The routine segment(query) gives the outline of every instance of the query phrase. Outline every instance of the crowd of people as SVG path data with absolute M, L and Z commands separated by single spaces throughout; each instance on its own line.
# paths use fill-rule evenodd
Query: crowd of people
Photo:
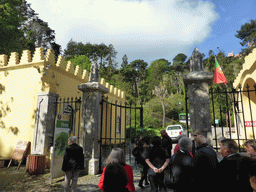
M 176 192 L 199 191 L 200 192 L 210 191 L 256 192 L 256 141 L 252 140 L 245 141 L 245 149 L 248 155 L 241 155 L 238 151 L 238 145 L 233 139 L 218 138 L 220 148 L 220 152 L 216 152 L 211 145 L 206 142 L 206 138 L 199 133 L 194 133 L 194 141 L 184 135 L 180 136 L 174 150 L 174 154 L 172 154 L 172 140 L 163 129 L 161 133 L 162 138 L 157 136 L 151 138 L 147 137 L 143 137 L 138 141 L 138 145 L 134 148 L 132 152 L 138 165 L 141 167 L 141 178 L 139 182 L 139 187 L 144 188 L 144 184 L 151 186 L 151 192 L 166 192 L 168 188 L 172 189 Z M 103 170 L 98 186 L 104 192 L 116 191 L 125 192 L 131 192 L 135 191 L 133 172 L 132 167 L 126 163 L 123 150 L 119 148 L 113 148 L 106 161 L 106 166 Z M 65 179 L 65 189 L 70 188 L 70 179 L 74 180 L 71 187 L 75 190 L 79 170 L 82 170 L 84 165 L 82 161 L 83 157 L 82 150 L 75 142 L 75 138 L 71 137 L 64 157 L 63 170 L 66 174 Z M 74 157 L 76 155 L 78 164 L 75 164 L 75 168 L 71 168 L 69 159 Z
M 238 145 L 233 139 L 219 138 L 220 152 L 216 152 L 211 145 L 206 142 L 206 138 L 199 133 L 194 133 L 194 141 L 188 137 L 183 135 L 179 137 L 178 142 L 174 149 L 174 154 L 172 154 L 172 140 L 163 129 L 161 132 L 162 139 L 157 136 L 152 138 L 146 137 L 139 138 L 138 146 L 134 148 L 133 152 L 136 162 L 141 166 L 141 178 L 139 183 L 139 187 L 144 188 L 143 184 L 148 185 L 150 182 L 151 192 L 165 192 L 168 188 L 172 189 L 176 192 L 195 191 L 203 192 L 207 191 L 237 191 L 256 192 L 256 142 L 252 140 L 248 140 L 245 144 L 245 149 L 248 155 L 241 155 L 238 151 Z M 110 154 L 100 180 L 99 187 L 102 191 L 116 191 L 117 188 L 126 191 L 135 191 L 133 180 L 132 168 L 119 158 L 113 158 L 113 151 L 119 150 L 119 155 L 116 153 L 117 156 L 123 156 L 123 150 L 114 148 Z M 107 183 L 106 179 L 108 170 L 112 174 L 117 170 L 107 168 L 111 166 L 116 166 L 116 164 L 122 165 L 122 169 L 127 171 L 122 176 L 128 180 L 124 183 L 120 182 L 121 176 L 116 176 L 114 181 L 108 181 L 111 188 L 107 189 Z M 116 183 L 121 184 L 122 186 L 116 186 Z

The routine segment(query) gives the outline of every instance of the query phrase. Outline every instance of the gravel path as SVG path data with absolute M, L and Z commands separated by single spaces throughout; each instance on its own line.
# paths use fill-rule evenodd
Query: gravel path
M 54 184 L 50 184 L 50 172 L 43 174 L 29 176 L 31 175 L 26 174 L 26 170 L 25 166 L 21 166 L 20 170 L 16 170 L 15 165 L 9 169 L 5 168 L 0 168 L 0 192 L 8 192 L 12 191 L 17 192 L 44 192 L 49 191 L 56 192 L 63 191 L 63 185 L 64 177 L 54 180 Z M 78 192 L 101 192 L 98 187 L 98 183 L 101 175 L 89 176 L 91 175 L 85 175 L 80 177 L 79 176 L 78 185 Z M 134 181 L 136 192 L 150 192 L 150 185 L 146 186 L 146 188 L 142 189 L 138 187 L 139 180 L 140 178 L 138 170 L 134 170 Z M 171 192 L 171 190 L 167 191 Z

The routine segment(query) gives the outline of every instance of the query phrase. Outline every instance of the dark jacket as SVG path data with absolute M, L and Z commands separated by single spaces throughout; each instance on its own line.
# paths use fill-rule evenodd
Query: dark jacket
M 64 156 L 63 160 L 62 169 L 64 172 L 74 170 L 83 170 L 84 168 L 84 161 L 83 148 L 78 145 L 75 143 L 72 144 L 68 146 L 67 147 Z M 74 164 L 74 167 L 71 165 Z M 72 163 L 72 161 L 74 162 L 76 163 Z
M 146 155 L 146 159 L 150 159 L 148 160 L 157 168 L 161 168 L 162 166 L 166 161 L 166 159 L 170 159 L 170 157 L 168 153 L 165 149 L 160 146 L 154 146 L 152 147 L 148 149 L 147 148 Z M 150 167 L 148 170 L 148 175 L 156 175 L 156 174 Z
M 164 137 L 162 139 L 162 147 L 166 149 L 169 155 L 171 156 L 172 146 L 172 139 L 168 136 L 167 132 Z
M 250 187 L 248 171 L 249 171 L 251 160 L 249 157 L 244 157 L 237 153 L 236 153 L 224 158 L 219 164 L 218 167 L 218 174 L 219 182 L 218 180 L 219 191 L 225 191 L 240 192 L 242 191 L 251 192 L 253 191 L 251 187 Z
M 195 181 L 196 184 L 200 184 L 205 183 L 205 186 L 212 185 L 210 186 L 214 186 L 216 181 L 217 175 L 217 166 L 218 164 L 217 155 L 213 148 L 206 143 L 205 143 L 200 146 L 198 146 L 193 159 L 194 169 L 195 167 L 195 173 L 194 177 Z M 212 191 L 214 191 L 213 189 L 212 187 Z M 204 190 L 206 189 L 202 189 L 202 191 Z M 210 191 L 210 190 L 211 189 L 207 190 Z
M 177 150 L 179 151 L 173 155 L 170 162 L 170 170 L 175 182 L 178 183 L 169 187 L 174 188 L 178 191 L 192 191 L 193 187 L 192 187 L 194 171 L 193 168 L 192 158 L 188 151 Z

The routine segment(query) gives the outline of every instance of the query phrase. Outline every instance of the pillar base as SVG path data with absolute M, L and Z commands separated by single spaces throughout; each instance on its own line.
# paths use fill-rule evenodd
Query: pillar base
M 99 159 L 93 158 L 91 158 L 89 162 L 89 175 L 96 175 L 98 173 L 99 169 Z

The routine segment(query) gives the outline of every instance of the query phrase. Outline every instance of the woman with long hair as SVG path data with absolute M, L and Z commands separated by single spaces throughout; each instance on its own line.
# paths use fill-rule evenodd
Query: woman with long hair
M 127 188 L 126 187 L 128 180 L 128 176 L 124 167 L 118 163 L 111 163 L 106 166 L 106 167 L 104 175 L 104 179 L 103 183 L 104 187 L 104 192 L 111 192 L 115 191 L 122 192 L 129 192 Z
M 112 163 L 118 163 L 123 166 L 126 171 L 127 175 L 128 175 L 128 179 L 126 187 L 129 191 L 134 192 L 135 192 L 134 182 L 133 177 L 133 171 L 131 166 L 127 164 L 126 164 L 125 160 L 125 156 L 123 150 L 120 148 L 113 148 L 111 152 L 107 158 L 106 161 L 106 165 L 107 166 Z M 106 167 L 103 169 L 103 171 L 98 185 L 101 190 L 105 192 L 104 188 L 105 188 L 104 184 L 104 180 Z

